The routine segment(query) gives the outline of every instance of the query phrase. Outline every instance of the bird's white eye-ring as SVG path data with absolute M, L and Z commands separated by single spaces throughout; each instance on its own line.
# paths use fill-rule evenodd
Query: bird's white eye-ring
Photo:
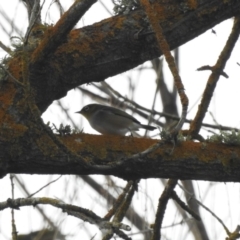
M 90 107 L 88 106 L 87 105 L 84 109 L 85 111 L 89 111 Z

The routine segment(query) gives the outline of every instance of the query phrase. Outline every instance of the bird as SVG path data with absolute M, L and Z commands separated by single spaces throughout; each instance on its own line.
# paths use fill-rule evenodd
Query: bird
M 133 133 L 131 132 L 138 131 L 140 127 L 141 128 L 152 131 L 153 130 L 157 128 L 149 125 L 147 125 L 141 124 L 139 121 L 129 114 L 119 109 L 113 107 L 97 104 L 90 104 L 85 106 L 80 110 L 81 111 L 75 112 L 82 115 L 86 118 L 93 129 L 104 135 L 119 135 L 123 136 L 128 132 Z

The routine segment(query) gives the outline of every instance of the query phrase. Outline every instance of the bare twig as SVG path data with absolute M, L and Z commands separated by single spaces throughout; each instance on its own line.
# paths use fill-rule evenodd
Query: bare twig
M 229 77 L 223 70 L 221 72 L 217 72 L 216 69 L 213 67 L 208 65 L 204 65 L 206 66 L 203 66 L 197 69 L 197 71 L 200 71 L 209 70 L 213 72 L 216 72 L 216 73 L 221 75 L 226 78 L 230 78 Z
M 68 109 L 63 106 L 61 101 L 59 100 L 58 99 L 57 104 L 61 109 L 63 111 L 67 118 L 67 121 L 68 119 L 76 130 L 77 128 L 77 126 L 73 120 L 70 116 L 68 110 Z
M 22 31 L 20 30 L 16 24 L 13 24 L 12 19 L 8 16 L 11 16 L 7 13 L 1 8 L 0 9 L 0 14 L 6 21 L 11 27 L 12 28 L 11 31 L 8 31 L 7 28 L 6 29 L 2 23 L 1 26 L 6 34 L 7 36 L 11 36 L 12 32 L 14 31 L 20 36 L 22 35 Z
M 227 61 L 228 60 L 235 45 L 239 37 L 240 27 L 240 17 L 236 17 L 234 23 L 231 34 L 230 35 L 225 46 L 220 55 L 214 67 L 213 66 L 214 70 L 209 77 L 202 99 L 201 103 L 198 108 L 198 111 L 193 121 L 190 126 L 190 135 L 194 138 L 199 132 L 201 128 L 203 120 L 207 111 L 208 107 L 210 103 L 220 75 L 222 73 Z
M 40 206 L 36 206 L 36 208 L 42 216 L 43 218 L 47 223 L 48 224 L 54 229 L 56 229 L 57 228 L 51 220 L 45 213 L 41 207 Z M 14 175 L 14 177 L 16 181 L 16 182 L 19 186 L 22 191 L 23 191 L 26 196 L 29 196 L 30 194 L 25 185 L 18 177 L 17 175 Z
M 93 212 L 87 209 L 79 207 L 74 205 L 66 204 L 59 200 L 50 198 L 42 197 L 44 198 L 28 198 L 8 199 L 8 200 L 4 202 L 0 202 L 0 210 L 3 210 L 7 208 L 18 209 L 20 209 L 20 207 L 27 206 L 35 206 L 39 204 L 48 205 L 50 205 L 63 210 L 63 211 L 68 213 L 70 215 L 74 216 L 90 223 L 98 226 L 100 230 L 107 231 L 119 234 L 121 233 L 120 229 L 127 230 L 125 231 L 130 231 L 131 229 L 128 225 L 118 222 L 112 222 L 106 221 L 102 218 L 97 215 Z
M 114 106 L 117 107 L 130 110 L 142 117 L 146 119 L 149 119 L 149 115 L 144 113 L 143 111 L 147 112 L 150 114 L 154 114 L 157 112 L 154 110 L 152 111 L 146 108 L 145 108 L 138 104 L 134 101 L 129 99 L 130 98 L 125 97 L 118 92 L 105 82 L 104 83 L 103 85 L 109 90 L 108 92 L 104 91 L 109 97 L 109 100 L 108 98 L 104 98 L 89 91 L 80 87 L 79 88 L 82 92 L 94 98 L 99 101 L 106 103 L 109 103 Z M 152 123 L 153 122 L 159 126 L 163 127 L 165 125 L 159 121 L 152 119 Z M 93 86 L 102 91 L 104 90 L 103 87 L 100 87 L 95 84 L 93 84 Z M 122 101 L 118 99 L 122 99 L 124 101 Z
M 133 196 L 136 189 L 136 187 L 135 185 L 140 181 L 129 181 L 130 188 L 124 199 L 124 200 L 121 205 L 122 206 L 119 206 L 118 210 L 115 215 L 113 219 L 113 222 L 121 222 L 127 211 L 132 201 Z
M 182 201 L 181 200 L 178 196 L 175 191 L 173 191 L 171 197 L 174 200 L 179 204 L 180 207 L 181 205 L 181 208 L 188 212 L 191 216 L 192 214 L 192 217 L 199 221 L 201 221 L 201 220 L 200 216 L 193 211 Z
M 6 52 L 10 55 L 12 56 L 13 54 L 12 50 L 0 41 L 0 47 Z
M 2 64 L 0 64 L 0 68 L 2 68 L 9 76 L 13 81 L 14 82 L 18 85 L 22 87 L 24 87 L 24 84 L 22 83 L 13 76 Z
M 117 207 L 120 203 L 117 202 L 123 202 L 120 199 L 124 198 L 125 194 L 123 194 L 129 190 L 125 190 L 125 189 L 128 185 L 124 187 L 123 193 L 119 195 L 117 199 L 107 190 L 100 184 L 98 183 L 93 179 L 89 176 L 78 176 L 81 178 L 90 186 L 97 192 L 102 196 L 109 202 L 114 202 L 112 209 L 110 209 L 103 219 L 107 220 L 111 220 L 109 219 L 115 214 Z M 144 219 L 135 211 L 133 207 L 130 207 L 126 213 L 125 217 L 137 228 L 141 231 L 143 226 L 148 226 L 149 224 L 148 222 L 144 221 Z
M 192 193 L 188 191 L 183 187 L 179 184 L 178 185 L 179 187 L 183 189 L 186 193 L 190 195 L 190 199 L 191 199 L 195 200 L 197 204 L 198 204 L 211 214 L 213 216 L 217 219 L 217 220 L 223 227 L 226 232 L 226 234 L 230 237 L 225 239 L 231 240 L 234 240 L 240 237 L 239 230 L 240 232 L 240 229 L 238 225 L 236 229 L 234 232 L 230 232 L 229 230 L 222 220 L 213 212 L 207 207 L 195 198 L 195 197 Z
M 59 10 L 60 14 L 61 17 L 64 13 L 64 9 L 62 5 L 59 0 L 55 0 L 54 2 L 57 6 Z
M 153 115 L 158 115 L 161 117 L 165 117 L 174 120 L 181 120 L 178 116 L 166 113 L 148 109 L 125 97 L 118 93 L 118 97 L 123 99 L 125 101 L 123 102 L 121 101 L 116 98 L 113 99 L 111 96 L 111 100 L 108 98 L 101 97 L 99 94 L 95 94 L 86 89 L 82 88 L 83 87 L 78 87 L 79 91 L 80 90 L 85 94 L 89 96 L 97 101 L 99 101 L 102 103 L 107 103 L 111 102 L 113 106 L 117 107 L 122 106 L 125 110 L 126 108 L 131 110 L 138 114 L 138 115 L 142 117 L 147 118 L 148 115 L 143 113 L 144 112 L 137 110 L 139 109 L 144 111 Z M 233 128 L 231 127 L 218 124 L 219 125 L 210 124 L 206 123 L 202 123 L 202 126 L 215 129 L 228 131 L 229 130 L 238 130 L 237 128 Z M 153 120 L 151 121 L 160 126 L 161 126 L 165 125 L 163 123 L 156 120 L 157 119 L 151 119 Z M 186 123 L 190 123 L 194 120 L 186 119 L 185 121 Z M 131 106 L 125 103 L 129 103 L 133 106 Z M 115 91 L 114 88 L 113 91 Z
M 228 235 L 232 234 L 231 233 L 226 226 L 222 220 L 213 212 L 207 207 L 195 198 L 195 201 L 202 207 L 214 216 L 221 225 L 222 225 L 225 230 L 227 234 Z
M 123 193 L 120 195 L 117 201 L 114 206 L 104 218 L 105 219 L 110 219 L 113 214 L 115 213 L 115 215 L 112 221 L 113 227 L 115 224 L 117 225 L 121 224 L 121 222 L 127 211 L 131 203 L 135 190 L 135 182 L 131 181 L 129 181 L 126 186 Z M 124 239 L 130 239 L 128 236 L 118 229 L 113 229 L 115 230 L 109 231 L 105 234 L 103 238 L 105 240 L 110 240 L 114 232 L 119 236 Z M 130 228 L 125 229 L 128 230 L 130 230 Z
M 34 196 L 35 194 L 39 193 L 39 192 L 53 183 L 59 180 L 62 176 L 61 174 L 59 177 L 54 180 L 51 181 L 45 185 L 35 192 L 29 195 L 28 198 L 30 198 Z
M 171 195 L 177 183 L 177 179 L 169 179 L 167 185 L 165 188 L 160 198 L 159 199 L 158 208 L 156 213 L 156 217 L 154 225 L 153 232 L 152 240 L 157 240 L 161 239 L 161 235 L 160 231 L 161 229 L 162 223 L 166 208 L 168 202 L 171 197 Z
M 29 23 L 24 39 L 24 44 L 25 46 L 28 42 L 28 39 L 31 32 L 35 24 L 40 24 L 40 15 L 43 4 L 44 6 L 45 0 L 44 0 L 42 5 L 40 8 L 40 0 L 35 0 L 34 3 L 33 7 L 32 7 L 30 12 L 28 13 L 30 14 L 29 19 Z
M 15 221 L 14 212 L 14 208 L 11 209 L 12 221 L 12 240 L 17 240 L 17 231 Z M 14 185 L 13 181 L 14 175 L 10 174 L 11 188 L 12 199 L 14 199 Z
M 113 14 L 111 10 L 108 10 L 110 9 L 106 6 L 105 2 L 104 4 L 102 0 L 99 0 L 99 2 L 107 12 L 110 16 L 113 16 Z
M 157 143 L 151 146 L 145 150 L 141 152 L 134 154 L 131 156 L 124 159 L 121 159 L 121 162 L 117 163 L 119 164 L 117 165 L 125 163 L 125 161 L 129 160 L 138 159 L 144 157 L 157 149 L 161 146 L 165 144 L 167 142 L 164 140 L 162 140 Z
M 185 121 L 187 113 L 188 105 L 188 99 L 186 93 L 185 95 L 184 87 L 177 69 L 173 56 L 171 55 L 170 48 L 167 42 L 163 33 L 163 31 L 158 21 L 157 20 L 156 15 L 154 9 L 154 3 L 150 4 L 148 0 L 140 0 L 141 4 L 146 13 L 150 23 L 155 33 L 159 47 L 162 52 L 164 55 L 174 79 L 175 85 L 179 94 L 182 106 L 182 112 L 181 117 L 178 123 L 175 127 L 171 132 L 171 135 L 176 135 L 182 127 Z
M 130 182 L 128 182 L 123 191 L 122 194 L 120 194 L 118 198 L 115 202 L 113 206 L 104 217 L 105 220 L 110 220 L 112 216 L 116 213 L 117 210 L 121 205 L 124 200 L 125 196 L 126 198 L 127 193 L 129 190 L 132 184 L 131 180 Z

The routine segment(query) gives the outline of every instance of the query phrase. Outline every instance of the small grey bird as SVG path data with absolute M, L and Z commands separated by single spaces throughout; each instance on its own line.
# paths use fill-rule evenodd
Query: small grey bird
M 124 136 L 127 132 L 138 131 L 140 127 L 151 131 L 157 128 L 155 127 L 141 124 L 140 122 L 133 117 L 127 113 L 123 111 L 116 108 L 102 105 L 98 104 L 89 104 L 82 108 L 80 111 L 76 112 L 82 114 L 89 122 L 93 129 L 94 129 L 100 133 L 103 134 L 120 135 Z

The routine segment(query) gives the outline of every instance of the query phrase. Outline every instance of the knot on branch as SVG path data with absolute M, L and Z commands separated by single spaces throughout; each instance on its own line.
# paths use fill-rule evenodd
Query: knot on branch
M 19 205 L 20 207 L 20 202 L 16 200 L 9 198 L 8 197 L 7 202 L 8 206 L 13 209 L 18 210 L 20 210 Z

